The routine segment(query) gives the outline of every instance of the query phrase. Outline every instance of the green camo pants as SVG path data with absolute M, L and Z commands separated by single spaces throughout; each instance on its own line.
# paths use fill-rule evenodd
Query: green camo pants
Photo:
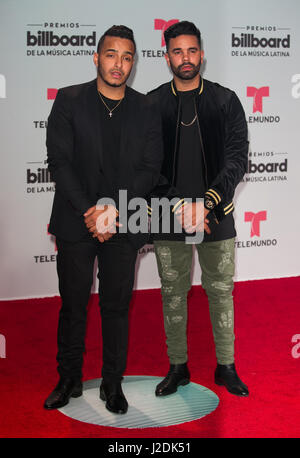
M 154 246 L 161 283 L 161 291 L 163 303 L 164 323 L 169 360 L 171 364 L 180 364 L 187 362 L 187 337 L 186 333 L 187 313 L 187 295 L 191 285 L 191 269 L 193 250 L 193 245 L 178 241 L 155 241 Z M 213 332 L 217 360 L 219 364 L 230 364 L 234 362 L 234 314 L 232 293 L 233 289 L 234 261 L 234 238 L 223 241 L 196 243 L 202 274 L 202 285 L 208 296 L 210 316 Z

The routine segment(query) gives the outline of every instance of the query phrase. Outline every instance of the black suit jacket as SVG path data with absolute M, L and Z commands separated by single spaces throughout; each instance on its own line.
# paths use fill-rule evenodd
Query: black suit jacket
M 90 82 L 59 89 L 48 120 L 47 137 L 48 164 L 52 179 L 56 184 L 56 188 L 49 228 L 49 232 L 65 240 L 72 241 L 78 241 L 88 234 L 82 215 L 102 197 L 107 197 L 107 180 L 103 157 L 101 123 L 96 79 Z M 119 188 L 128 190 L 128 198 L 137 197 L 146 197 L 158 183 L 163 154 L 160 118 L 153 105 L 145 95 L 139 93 L 131 88 L 126 87 L 125 96 L 123 103 L 124 121 L 121 130 L 119 176 Z M 130 234 L 130 239 L 137 248 L 143 245 L 148 240 L 145 234 Z M 114 197 L 118 207 L 117 196 Z

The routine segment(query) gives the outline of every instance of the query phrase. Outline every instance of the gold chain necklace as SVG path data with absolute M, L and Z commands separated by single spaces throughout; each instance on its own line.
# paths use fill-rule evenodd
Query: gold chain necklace
M 188 127 L 190 126 L 194 123 L 197 118 L 197 113 L 190 123 L 185 123 L 182 121 L 181 120 L 181 125 L 186 126 L 184 127 Z M 171 82 L 171 88 L 174 95 L 177 96 L 177 94 L 174 88 L 173 79 Z M 202 94 L 203 90 L 203 80 L 201 77 L 201 86 L 199 91 L 199 95 Z
M 195 121 L 197 117 L 197 115 L 195 115 L 195 116 L 191 122 L 189 123 L 185 123 L 182 121 L 181 120 L 181 125 L 185 126 L 186 127 L 191 126 Z
M 109 112 L 110 119 L 112 116 L 112 112 L 119 106 L 123 99 L 123 97 L 111 110 L 108 106 L 103 99 L 100 92 L 98 91 L 99 96 L 104 105 L 107 109 Z

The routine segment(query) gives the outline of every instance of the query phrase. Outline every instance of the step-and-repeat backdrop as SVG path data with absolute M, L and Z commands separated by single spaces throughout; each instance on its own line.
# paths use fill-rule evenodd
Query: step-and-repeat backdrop
M 217 82 L 236 91 L 245 109 L 249 130 L 250 147 L 248 172 L 238 187 L 235 198 L 235 216 L 238 235 L 236 241 L 236 281 L 299 275 L 300 269 L 298 239 L 300 222 L 299 209 L 300 156 L 299 152 L 300 62 L 300 2 L 296 0 L 209 0 L 191 0 L 184 2 L 177 0 L 152 1 L 134 0 L 109 2 L 100 0 L 87 0 L 80 2 L 69 0 L 0 0 L 0 114 L 1 136 L 1 299 L 49 296 L 58 294 L 56 270 L 56 248 L 54 238 L 48 234 L 48 225 L 55 185 L 51 180 L 47 169 L 45 139 L 48 116 L 58 88 L 91 80 L 97 75 L 92 59 L 97 43 L 103 32 L 113 24 L 124 24 L 134 29 L 138 54 L 136 65 L 129 82 L 132 87 L 144 93 L 172 78 L 164 58 L 165 48 L 162 32 L 172 23 L 181 20 L 191 20 L 201 29 L 205 58 L 202 73 L 205 78 Z M 135 288 L 142 289 L 160 287 L 152 245 L 148 245 L 139 251 Z M 199 285 L 201 272 L 195 259 L 193 273 L 193 283 Z M 95 279 L 94 290 L 98 287 Z

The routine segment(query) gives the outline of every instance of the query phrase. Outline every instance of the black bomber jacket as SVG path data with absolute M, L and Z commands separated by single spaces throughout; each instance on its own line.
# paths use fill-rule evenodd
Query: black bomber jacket
M 197 116 L 197 123 L 199 130 L 201 149 L 198 154 L 203 154 L 205 189 L 206 189 L 205 198 L 212 200 L 215 206 L 213 212 L 219 222 L 234 211 L 233 198 L 236 187 L 241 180 L 247 169 L 248 151 L 247 124 L 243 108 L 235 92 L 216 83 L 200 78 L 199 90 L 194 100 Z M 161 179 L 153 194 L 159 197 L 179 197 L 175 187 L 177 172 L 177 159 L 178 155 L 180 119 L 181 108 L 174 81 L 162 85 L 147 94 L 160 111 L 162 123 L 164 150 L 164 158 L 161 173 Z M 176 204 L 177 209 L 184 203 L 183 195 Z

